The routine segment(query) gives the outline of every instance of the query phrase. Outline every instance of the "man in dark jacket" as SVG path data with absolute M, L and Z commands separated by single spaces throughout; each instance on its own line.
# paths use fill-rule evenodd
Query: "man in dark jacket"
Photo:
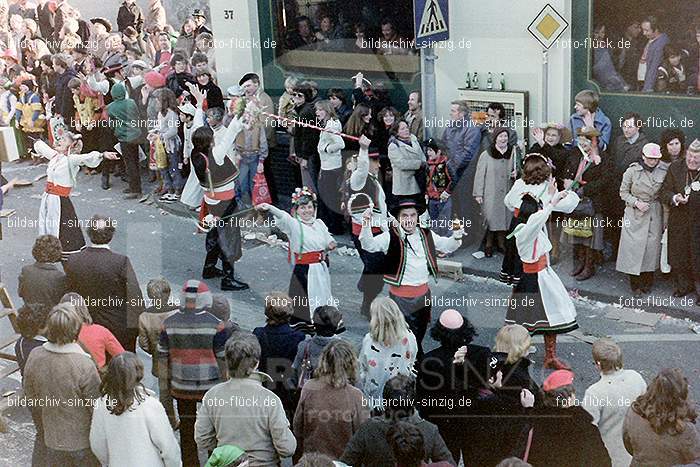
M 449 155 L 448 165 L 455 177 L 452 181 L 453 191 L 453 216 L 459 219 L 471 219 L 479 213 L 480 209 L 471 195 L 482 136 L 481 128 L 470 119 L 470 110 L 468 104 L 464 101 L 452 101 L 450 109 L 450 122 L 443 132 L 442 141 Z M 481 241 L 481 236 L 472 229 L 466 237 L 467 243 L 474 241 Z M 481 223 L 472 223 L 472 227 L 479 227 Z
M 578 467 L 591 466 L 602 467 L 611 466 L 610 458 L 599 431 L 593 423 L 593 418 L 576 400 L 573 384 L 574 374 L 567 370 L 556 370 L 545 379 L 541 393 L 543 402 L 542 407 L 529 409 L 532 413 L 531 421 L 532 437 L 528 462 L 536 466 L 563 466 Z M 523 433 L 523 454 L 527 444 L 527 433 Z
M 628 112 L 623 117 L 621 123 L 622 134 L 618 135 L 613 142 L 611 152 L 615 162 L 617 173 L 620 177 L 632 162 L 638 162 L 641 158 L 643 146 L 649 142 L 645 134 L 640 130 L 642 126 L 642 120 L 640 115 L 634 112 Z
M 616 172 L 614 182 L 619 183 L 622 179 L 623 175 L 631 163 L 641 161 L 642 149 L 649 141 L 644 133 L 640 129 L 642 126 L 642 120 L 640 115 L 634 112 L 628 112 L 623 116 L 621 127 L 622 133 L 615 138 L 611 146 L 611 155 L 614 160 Z M 616 199 L 611 196 L 611 203 L 609 211 L 610 217 L 616 220 L 606 231 L 616 257 L 621 233 L 621 219 L 623 219 L 625 203 L 620 199 Z
M 180 51 L 174 53 L 170 61 L 170 64 L 173 70 L 166 78 L 166 87 L 174 92 L 178 98 L 184 93 L 188 92 L 186 83 L 191 83 L 196 84 L 196 81 L 193 75 L 187 70 L 188 64 L 187 58 Z
M 40 0 L 36 10 L 37 14 L 37 21 L 42 38 L 46 40 L 50 40 L 54 33 L 54 18 L 55 14 L 52 10 L 51 2 L 44 0 Z
M 117 19 L 118 31 L 123 33 L 128 26 L 132 26 L 140 35 L 142 31 L 144 21 L 144 17 L 141 8 L 132 0 L 125 0 L 119 8 Z
M 95 324 L 100 324 L 110 330 L 126 350 L 134 352 L 138 335 L 138 326 L 139 316 L 145 307 L 138 280 L 128 257 L 111 251 L 109 245 L 115 231 L 115 221 L 104 216 L 96 215 L 90 219 L 90 223 L 86 230 L 92 245 L 81 252 L 71 256 L 64 265 L 68 281 L 68 290 L 78 293 L 84 297 Z
M 69 67 L 67 63 L 62 57 L 57 55 L 52 58 L 53 69 L 56 75 L 55 86 L 54 114 L 57 116 L 62 116 L 66 124 L 69 125 L 72 123 L 75 112 L 74 102 L 71 90 L 68 87 L 68 83 L 71 79 L 76 77 L 76 74 L 72 67 Z
M 362 466 L 381 467 L 393 467 L 397 464 L 387 440 L 387 433 L 397 420 L 407 422 L 418 428 L 423 436 L 425 451 L 424 459 L 429 459 L 433 462 L 446 461 L 455 466 L 454 460 L 439 432 L 437 426 L 421 418 L 416 412 L 414 406 L 416 396 L 415 379 L 404 375 L 397 375 L 387 381 L 383 391 L 383 396 L 385 411 L 384 415 L 372 418 L 360 427 L 350 440 L 341 458 L 341 462 L 358 467 Z

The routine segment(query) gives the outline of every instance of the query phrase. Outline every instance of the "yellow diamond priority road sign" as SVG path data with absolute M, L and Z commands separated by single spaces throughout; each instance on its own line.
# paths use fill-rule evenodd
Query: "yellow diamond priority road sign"
M 528 30 L 542 45 L 545 49 L 549 49 L 560 36 L 569 26 L 568 22 L 548 3 L 535 18 L 528 28 Z

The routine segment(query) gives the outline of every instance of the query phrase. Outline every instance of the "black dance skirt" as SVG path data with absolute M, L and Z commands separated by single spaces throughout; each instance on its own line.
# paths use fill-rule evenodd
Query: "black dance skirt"
M 68 255 L 76 253 L 84 249 L 86 245 L 81 227 L 74 206 L 69 197 L 60 197 L 60 219 L 59 238 L 62 248 L 62 257 L 65 259 Z
M 557 334 L 569 332 L 578 328 L 575 316 L 566 322 L 555 326 L 551 325 L 543 303 L 538 280 L 538 273 L 528 273 L 524 272 L 519 281 L 515 286 L 512 293 L 506 314 L 505 324 L 518 324 L 523 326 L 532 334 L 556 333 Z

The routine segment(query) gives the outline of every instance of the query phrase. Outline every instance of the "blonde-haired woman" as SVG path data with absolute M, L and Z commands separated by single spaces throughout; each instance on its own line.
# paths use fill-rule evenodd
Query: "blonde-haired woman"
M 320 170 L 318 180 L 318 188 L 320 201 L 319 210 L 319 216 L 327 225 L 331 234 L 339 235 L 344 233 L 342 212 L 340 207 L 341 201 L 341 186 L 343 182 L 343 168 L 341 151 L 346 147 L 343 138 L 336 133 L 342 132 L 342 126 L 330 101 L 324 100 L 315 102 L 315 111 L 320 126 L 324 126 L 327 131 L 321 132 L 317 148 L 320 159 Z
M 503 327 L 498 331 L 492 356 L 497 362 L 491 376 L 493 397 L 479 401 L 479 411 L 485 418 L 483 431 L 479 439 L 494 440 L 494 442 L 486 442 L 482 449 L 489 451 L 481 460 L 480 465 L 494 465 L 523 447 L 517 443 L 523 433 L 527 434 L 530 420 L 525 407 L 535 403 L 533 395 L 539 394 L 539 388 L 529 375 L 530 361 L 527 357 L 531 343 L 531 338 L 527 328 L 517 324 L 511 324 Z M 527 397 L 531 398 L 528 404 Z
M 293 431 L 298 441 L 297 453 L 318 452 L 338 460 L 342 455 L 345 447 L 362 424 L 369 419 L 369 410 L 363 402 L 363 393 L 353 385 L 356 381 L 358 370 L 357 355 L 352 345 L 343 339 L 333 341 L 325 347 L 320 357 L 318 366 L 313 377 L 304 384 L 293 421 Z
M 369 407 L 376 412 L 381 412 L 383 387 L 388 379 L 399 374 L 409 375 L 413 374 L 418 349 L 416 340 L 397 304 L 391 299 L 387 297 L 378 297 L 372 303 L 370 310 L 371 317 L 369 327 L 369 331 L 365 336 L 362 343 L 359 360 L 360 364 L 360 387 L 367 398 Z

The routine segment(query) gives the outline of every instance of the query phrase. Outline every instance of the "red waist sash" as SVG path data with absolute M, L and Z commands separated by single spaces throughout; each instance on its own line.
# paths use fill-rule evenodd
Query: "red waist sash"
M 548 264 L 546 255 L 544 255 L 539 258 L 537 262 L 533 263 L 523 263 L 523 272 L 532 274 L 537 273 L 547 268 Z
M 409 298 L 414 298 L 422 296 L 428 293 L 429 290 L 428 283 L 420 285 L 414 286 L 410 285 L 392 286 L 389 288 L 390 293 L 398 297 Z
M 69 197 L 72 189 L 72 187 L 68 187 L 57 185 L 52 182 L 47 182 L 45 190 L 46 193 L 56 195 L 60 197 Z
M 321 262 L 325 260 L 325 252 L 321 251 L 312 251 L 314 252 L 298 253 L 294 253 L 294 264 L 308 265 L 312 264 L 316 264 Z M 289 251 L 288 258 L 291 263 L 291 252 Z

